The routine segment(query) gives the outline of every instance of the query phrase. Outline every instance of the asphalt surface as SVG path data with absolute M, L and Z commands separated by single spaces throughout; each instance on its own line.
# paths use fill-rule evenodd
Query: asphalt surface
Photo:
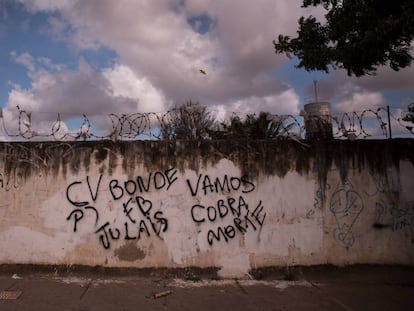
M 0 311 L 17 310 L 75 310 L 79 311 L 94 310 L 104 311 L 109 310 L 190 310 L 194 311 L 210 310 L 347 310 L 414 310 L 414 267 L 378 266 L 358 266 L 360 267 L 337 268 L 299 269 L 283 274 L 266 271 L 259 274 L 260 280 L 247 279 L 239 280 L 219 280 L 195 275 L 179 278 L 171 274 L 156 273 L 143 276 L 138 272 L 125 273 L 117 275 L 113 273 L 97 272 L 92 273 L 54 272 L 13 271 L 6 269 L 0 270 Z M 20 294 L 18 298 L 10 296 Z

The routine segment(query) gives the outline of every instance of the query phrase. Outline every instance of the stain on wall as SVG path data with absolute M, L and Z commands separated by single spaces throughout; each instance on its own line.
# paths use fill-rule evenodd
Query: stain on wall
M 197 171 L 202 168 L 216 163 L 223 159 L 228 159 L 234 163 L 240 168 L 242 175 L 248 175 L 254 177 L 260 174 L 283 176 L 290 171 L 296 171 L 300 174 L 306 174 L 312 171 L 317 172 L 321 180 L 325 179 L 327 174 L 334 165 L 339 171 L 343 181 L 349 169 L 368 169 L 373 172 L 385 172 L 387 167 L 399 166 L 399 160 L 407 160 L 414 164 L 413 139 L 396 139 L 390 140 L 343 141 L 339 140 L 319 142 L 314 142 L 309 145 L 298 144 L 294 141 L 262 141 L 258 140 L 206 141 L 130 141 L 122 142 L 102 141 L 80 142 L 9 142 L 0 144 L 0 158 L 3 164 L 5 174 L 9 174 L 16 169 L 22 177 L 28 177 L 33 172 L 41 171 L 56 174 L 70 170 L 73 174 L 82 168 L 87 170 L 91 164 L 93 159 L 97 167 L 106 166 L 106 171 L 110 174 L 118 164 L 117 160 L 121 158 L 122 166 L 125 172 L 138 163 L 143 165 L 147 170 L 151 171 L 167 167 L 176 167 L 181 171 L 187 168 Z
M 116 249 L 115 249 L 114 253 L 120 260 L 125 261 L 132 261 L 141 260 L 145 258 L 146 256 L 146 252 L 138 247 L 137 246 L 134 242 L 127 242 L 127 243 L 120 247 Z
M 0 249 L 0 263 L 50 263 L 145 267 L 212 267 L 248 269 L 271 265 L 372 263 L 397 263 L 408 264 L 414 262 L 414 236 L 413 205 L 409 187 L 402 185 L 414 177 L 414 140 L 386 140 L 380 141 L 342 141 L 314 142 L 308 146 L 291 141 L 206 141 L 54 142 L 0 143 Z M 23 252 L 18 245 L 25 245 L 27 252 Z

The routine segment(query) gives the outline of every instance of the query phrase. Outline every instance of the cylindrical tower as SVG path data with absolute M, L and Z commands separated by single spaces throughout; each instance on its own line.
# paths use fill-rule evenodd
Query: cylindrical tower
M 303 115 L 305 123 L 306 135 L 306 140 L 322 140 L 333 139 L 332 126 L 332 122 L 330 110 L 330 106 L 329 102 L 312 102 L 304 105 L 304 111 Z

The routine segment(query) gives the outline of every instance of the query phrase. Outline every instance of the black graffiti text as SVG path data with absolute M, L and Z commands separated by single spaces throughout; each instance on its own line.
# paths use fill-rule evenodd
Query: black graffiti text
M 99 235 L 99 239 L 102 245 L 105 249 L 109 249 L 112 241 L 121 240 L 119 239 L 130 240 L 139 240 L 144 237 L 150 238 L 154 233 L 156 237 L 162 238 L 161 233 L 166 231 L 168 227 L 168 220 L 163 216 L 163 212 L 159 211 L 154 214 L 154 218 L 147 217 L 147 218 L 138 220 L 134 220 L 134 222 L 124 222 L 124 224 L 121 228 L 112 226 L 110 222 L 107 222 L 96 230 L 95 233 Z
M 242 196 L 239 196 L 238 199 L 230 197 L 224 200 L 222 199 L 218 200 L 214 205 L 207 206 L 207 207 L 199 204 L 193 205 L 191 209 L 191 215 L 194 222 L 198 223 L 202 223 L 207 220 L 213 222 L 219 218 L 224 218 L 230 213 L 236 217 L 240 217 L 243 211 L 247 211 L 249 207 L 248 205 Z
M 214 205 L 205 206 L 198 204 L 193 205 L 191 209 L 191 214 L 192 220 L 196 223 L 201 224 L 206 222 L 213 223 L 217 220 L 227 219 L 231 219 L 231 223 L 223 226 L 219 226 L 214 229 L 207 230 L 207 242 L 211 245 L 216 241 L 218 242 L 223 241 L 227 242 L 235 237 L 237 233 L 244 234 L 250 230 L 256 231 L 262 228 L 266 217 L 266 213 L 264 213 L 264 208 L 261 200 L 252 208 L 241 195 L 237 198 L 230 197 L 226 199 L 220 199 Z
M 178 171 L 174 168 L 160 172 L 150 173 L 144 182 L 144 177 L 138 176 L 135 181 L 129 180 L 123 182 L 113 179 L 108 183 L 108 187 L 113 199 L 118 202 L 118 207 L 123 213 L 125 219 L 120 221 L 123 225 L 116 225 L 108 221 L 100 221 L 99 211 L 96 207 L 98 196 L 102 188 L 103 174 L 96 178 L 86 177 L 85 181 L 75 181 L 68 185 L 66 189 L 66 197 L 69 203 L 75 207 L 65 219 L 73 222 L 72 232 L 77 232 L 80 226 L 86 217 L 91 215 L 94 219 L 95 223 L 93 232 L 98 235 L 98 239 L 105 249 L 110 248 L 112 242 L 120 239 L 131 240 L 139 240 L 143 237 L 149 237 L 154 235 L 161 239 L 163 233 L 167 231 L 168 227 L 168 220 L 164 215 L 163 211 L 158 210 L 154 207 L 152 202 L 140 195 L 132 195 L 137 192 L 147 192 L 151 189 L 169 189 L 174 182 L 178 179 L 175 175 Z M 125 195 L 124 199 L 120 200 Z
M 112 196 L 114 200 L 118 200 L 124 197 L 125 194 L 130 196 L 135 195 L 139 193 L 144 193 L 148 192 L 152 189 L 159 190 L 164 189 L 168 190 L 172 186 L 174 182 L 178 180 L 176 168 L 171 168 L 162 172 L 158 171 L 154 173 L 150 172 L 147 177 L 138 176 L 134 179 L 130 179 L 122 182 L 117 179 L 112 179 L 109 183 L 109 189 Z
M 192 195 L 192 196 L 196 196 L 200 192 L 205 195 L 213 193 L 229 193 L 232 191 L 237 191 L 241 190 L 242 193 L 248 193 L 254 191 L 255 187 L 254 183 L 250 181 L 246 175 L 239 177 L 229 177 L 227 174 L 222 177 L 217 177 L 213 178 L 208 175 L 199 174 L 196 182 L 194 183 L 187 179 L 187 185 Z
M 72 194 L 72 188 L 80 186 L 80 187 L 84 186 L 82 181 L 76 181 L 74 182 L 73 182 L 69 185 L 68 186 L 66 190 L 66 197 L 69 202 L 73 205 L 77 207 L 81 207 L 89 205 L 91 203 L 88 201 L 80 201 L 74 198 Z M 86 182 L 90 196 L 92 200 L 92 201 L 96 201 L 100 187 L 101 182 L 103 177 L 102 173 L 101 175 L 99 175 L 98 181 L 94 184 L 93 185 L 91 179 L 88 175 L 86 178 Z
M 168 227 L 168 220 L 164 216 L 162 211 L 153 211 L 153 206 L 152 201 L 148 200 L 140 196 L 134 198 L 130 198 L 127 202 L 123 203 L 123 211 L 128 221 L 133 224 L 137 224 L 140 218 L 144 218 L 148 221 L 150 225 L 154 232 L 159 236 L 161 232 L 167 231 Z
M 263 213 L 262 201 L 260 201 L 254 211 L 247 210 L 242 217 L 237 217 L 233 218 L 233 223 L 229 225 L 225 226 L 219 226 L 216 230 L 210 229 L 207 234 L 207 240 L 210 246 L 215 241 L 219 242 L 223 240 L 227 242 L 235 237 L 237 231 L 241 234 L 245 234 L 250 228 L 255 231 L 261 229 L 264 223 L 266 217 L 266 213 Z

